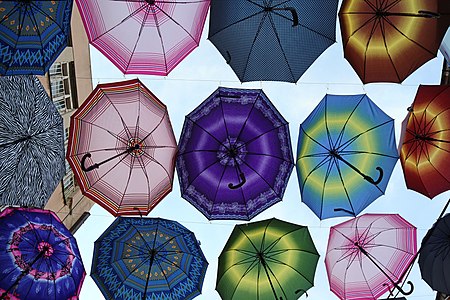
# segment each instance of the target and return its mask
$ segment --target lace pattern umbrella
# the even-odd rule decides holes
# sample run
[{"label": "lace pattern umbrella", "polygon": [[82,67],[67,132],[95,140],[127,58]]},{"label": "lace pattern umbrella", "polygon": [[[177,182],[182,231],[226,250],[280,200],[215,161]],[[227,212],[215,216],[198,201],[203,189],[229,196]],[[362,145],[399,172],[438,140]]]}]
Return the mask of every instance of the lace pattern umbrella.
[{"label": "lace pattern umbrella", "polygon": [[236,219],[249,220],[262,211],[281,200],[293,167],[293,158],[288,124],[272,104],[262,90],[219,88],[193,111],[186,116],[179,144],[179,154],[177,160],[177,168],[182,196],[199,210],[209,219]]},{"label": "lace pattern umbrella", "polygon": [[149,213],[172,189],[177,147],[166,106],[160,102],[139,80],[135,79],[126,81],[106,84],[99,84],[71,118],[67,156],[67,160],[71,166],[78,181],[83,194],[97,203],[114,215],[133,214],[140,215]]},{"label": "lace pattern umbrella", "polygon": [[8,207],[0,213],[0,263],[2,267],[0,273],[0,299],[30,299],[37,300],[60,299],[77,299],[85,276],[85,271],[76,241],[70,232],[53,212],[46,210],[26,208],[16,208]]},{"label": "lace pattern umbrella", "polygon": [[211,0],[125,0],[121,1],[109,0],[76,0],[90,43],[104,55],[125,74],[133,74],[166,75],[172,70],[192,51],[199,45],[200,39]]},{"label": "lace pattern umbrella", "polygon": [[52,1],[44,0],[12,0],[0,2],[0,47],[1,51],[0,60],[0,75],[14,75],[27,74],[44,75],[49,69],[52,64],[64,49],[67,45],[70,34],[70,25],[72,10],[73,0],[56,0]]}]

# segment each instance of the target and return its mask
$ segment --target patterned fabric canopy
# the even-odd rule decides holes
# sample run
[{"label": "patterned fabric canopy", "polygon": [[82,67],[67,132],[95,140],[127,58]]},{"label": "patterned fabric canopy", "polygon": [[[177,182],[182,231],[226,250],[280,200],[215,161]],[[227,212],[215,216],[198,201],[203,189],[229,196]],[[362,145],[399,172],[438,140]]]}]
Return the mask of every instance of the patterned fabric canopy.
[{"label": "patterned fabric canopy", "polygon": [[135,214],[148,214],[172,189],[177,147],[166,106],[137,79],[125,81],[98,85],[76,112],[71,116],[71,120],[67,158],[78,181],[83,194],[87,196],[114,215]]},{"label": "patterned fabric canopy", "polygon": [[38,79],[33,76],[9,76],[0,78],[0,206],[14,205],[43,208],[56,187],[60,182],[65,172],[64,151],[64,141],[63,120]]},{"label": "patterned fabric canopy", "polygon": [[90,43],[102,53],[125,74],[137,74],[166,75],[172,70],[193,50],[198,46],[211,0],[123,0],[119,1],[103,0],[76,0]]},{"label": "patterned fabric canopy", "polygon": [[177,168],[182,196],[192,204],[209,219],[234,219],[249,220],[267,208],[281,200],[293,167],[293,158],[288,123],[276,109],[262,90],[219,88],[193,111],[186,116],[179,144],[180,151],[177,160]]},{"label": "patterned fabric canopy", "polygon": [[6,208],[0,215],[0,299],[18,300],[23,299],[41,300],[58,299],[77,299],[86,273],[82,261],[76,241],[70,232],[53,212],[47,210],[24,208]]},{"label": "patterned fabric canopy", "polygon": [[375,200],[384,193],[393,169],[398,159],[398,154],[395,142],[394,125],[394,120],[387,115],[369,99],[367,95],[326,95],[313,111],[300,126],[300,130],[297,151],[297,173],[303,202],[321,219],[342,216],[356,216]]},{"label": "patterned fabric canopy", "polygon": [[296,82],[318,57],[330,46],[335,43],[336,19],[338,0],[246,0],[236,1],[212,0],[208,38],[220,52],[236,74],[241,82],[256,81],[275,81]]},{"label": "patterned fabric canopy", "polygon": [[193,233],[175,221],[157,218],[118,217],[114,221],[95,243],[91,275],[106,299],[125,300],[147,299],[176,300],[189,300],[200,294],[205,274],[208,264]]},{"label": "patterned fabric canopy", "polygon": [[65,48],[68,42],[70,34],[70,25],[72,10],[73,0],[9,0],[11,1],[0,1],[0,75],[7,75],[32,74],[40,75],[44,75],[56,59]]},{"label": "patterned fabric canopy", "polygon": [[366,214],[339,224],[330,228],[330,233],[325,261],[331,291],[343,300],[364,299],[368,300],[372,299],[376,300],[382,295],[395,287],[405,294],[409,294],[413,290],[405,292],[398,286],[405,272],[410,266],[417,252],[417,245],[416,228],[397,214]]},{"label": "patterned fabric canopy", "polygon": [[374,0],[344,0],[339,13],[344,51],[344,55],[364,83],[377,82],[401,82],[422,65],[436,56],[443,37],[450,24],[450,0],[388,0],[384,1]]}]

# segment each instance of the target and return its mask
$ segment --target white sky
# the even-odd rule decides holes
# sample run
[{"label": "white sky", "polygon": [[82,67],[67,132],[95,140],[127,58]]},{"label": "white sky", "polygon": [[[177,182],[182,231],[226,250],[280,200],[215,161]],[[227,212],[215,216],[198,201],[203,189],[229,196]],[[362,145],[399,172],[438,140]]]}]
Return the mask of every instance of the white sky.
[{"label": "white sky", "polygon": [[[177,141],[180,135],[185,115],[189,113],[219,86],[241,88],[262,88],[267,95],[289,123],[294,156],[296,152],[299,126],[326,93],[333,94],[356,94],[365,93],[382,109],[395,120],[397,144],[401,123],[406,115],[406,109],[412,102],[419,84],[439,84],[443,60],[441,55],[426,64],[404,81],[402,85],[388,83],[363,85],[349,64],[343,57],[340,33],[337,27],[337,42],[324,52],[300,79],[297,84],[273,82],[260,82],[241,84],[231,69],[213,45],[207,39],[207,23],[200,46],[194,51],[166,77],[138,76],[143,83],[167,106]],[[181,198],[177,176],[175,176],[174,189],[148,216],[176,220],[194,232],[209,263],[202,292],[196,299],[203,300],[221,299],[215,289],[218,257],[236,222],[232,221],[209,221],[189,203]],[[315,244],[321,256],[319,261],[315,278],[315,286],[308,291],[310,300],[339,299],[329,290],[324,261],[329,231],[329,227],[347,220],[350,218],[336,218],[320,221],[301,200],[296,172],[294,168],[282,202],[278,203],[256,217],[251,221],[256,221],[274,217],[295,223],[308,226]],[[447,191],[431,200],[415,192],[406,189],[399,161],[395,168],[385,194],[369,206],[363,213],[398,213],[418,228],[418,247],[423,236],[435,221],[450,195]],[[91,210],[91,216],[76,233],[86,271],[90,273],[94,242],[115,218],[96,204]],[[94,84],[117,81],[137,76],[125,76],[97,51],[91,47],[91,55]],[[407,299],[422,300],[434,299],[435,294],[421,278],[417,262],[409,278],[415,285],[415,292]],[[102,299],[103,296],[91,278],[87,275],[81,293],[81,299]]]}]

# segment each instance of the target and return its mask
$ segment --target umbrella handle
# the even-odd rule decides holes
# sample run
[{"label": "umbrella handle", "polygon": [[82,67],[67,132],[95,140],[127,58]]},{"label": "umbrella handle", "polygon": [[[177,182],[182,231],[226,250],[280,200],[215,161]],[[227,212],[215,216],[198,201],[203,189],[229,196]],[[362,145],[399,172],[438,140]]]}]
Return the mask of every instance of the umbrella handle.
[{"label": "umbrella handle", "polygon": [[[410,290],[408,291],[404,291],[401,286],[400,287],[397,283],[391,282],[393,283],[395,288],[403,295],[411,295],[414,290],[414,286],[412,282],[410,281],[405,282],[410,286]],[[383,285],[385,286],[389,284],[385,283]],[[392,295],[392,292],[391,293]]]},{"label": "umbrella handle", "polygon": [[291,12],[293,20],[292,19],[293,23],[292,27],[294,27],[298,25],[299,24],[298,15],[296,9],[292,7],[287,7],[283,8],[272,8],[272,10],[287,10]]},{"label": "umbrella handle", "polygon": [[91,152],[90,154],[89,152],[84,155],[83,156],[81,160],[81,169],[86,172],[92,171],[93,170],[99,167],[99,165],[98,164],[94,164],[88,167],[86,167],[85,163],[86,159],[91,157]]},{"label": "umbrella handle", "polygon": [[379,176],[376,181],[371,177],[367,175],[364,175],[364,179],[373,184],[376,185],[380,183],[383,177],[384,173],[382,168],[380,167],[376,167],[376,168],[379,172]]},{"label": "umbrella handle", "polygon": [[231,189],[236,189],[242,187],[246,182],[246,178],[244,174],[244,173],[241,172],[239,175],[241,180],[238,184],[234,185],[233,183],[229,183],[228,186]]}]

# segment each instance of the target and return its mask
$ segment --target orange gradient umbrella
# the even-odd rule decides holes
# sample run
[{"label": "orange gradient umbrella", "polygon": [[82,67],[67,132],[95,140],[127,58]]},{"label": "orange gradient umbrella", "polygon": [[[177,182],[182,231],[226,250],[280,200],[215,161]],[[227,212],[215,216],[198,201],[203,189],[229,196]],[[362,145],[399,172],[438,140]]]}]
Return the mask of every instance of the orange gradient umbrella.
[{"label": "orange gradient umbrella", "polygon": [[443,0],[343,0],[339,15],[344,51],[344,55],[364,83],[377,82],[401,82],[418,68],[431,59],[435,57],[445,33],[450,24],[450,1]]},{"label": "orange gradient umbrella", "polygon": [[426,86],[422,85],[418,89],[415,100],[410,108],[408,108],[409,114],[403,123],[400,144],[400,158],[406,182],[407,187],[420,193],[430,198],[450,189],[450,86],[446,85],[436,86]]}]

